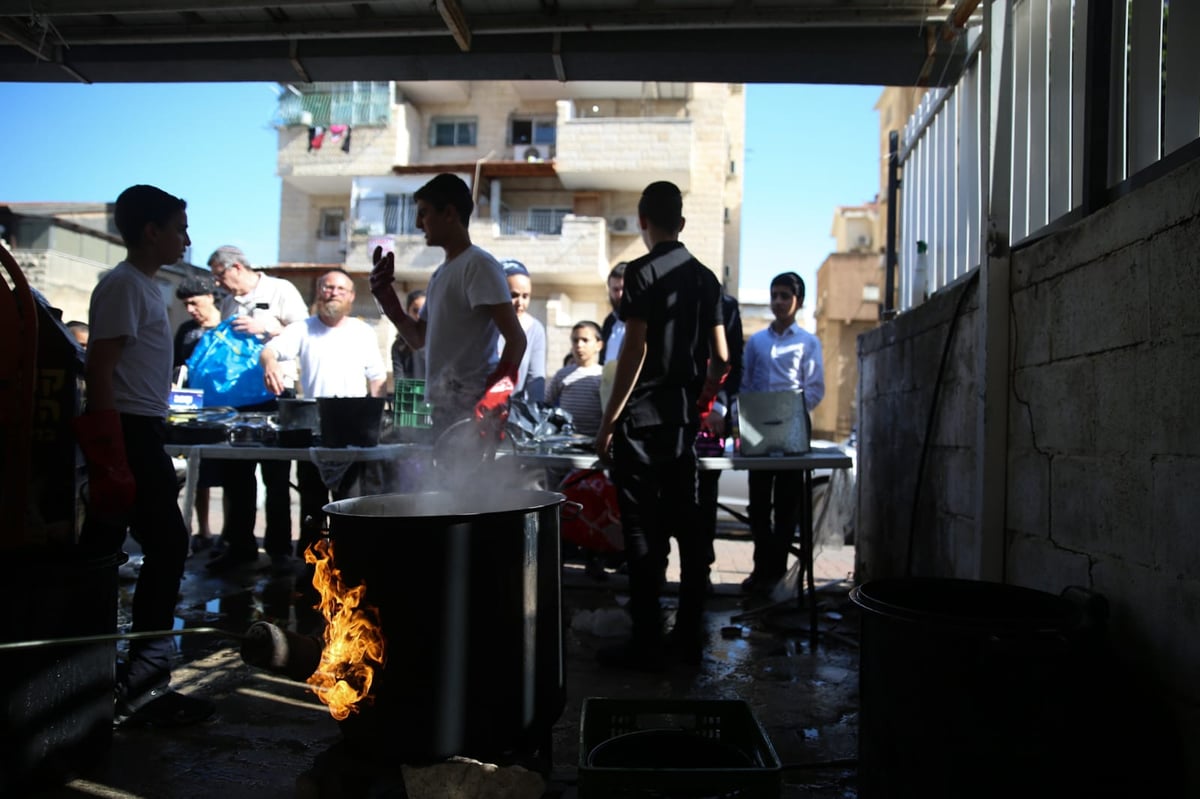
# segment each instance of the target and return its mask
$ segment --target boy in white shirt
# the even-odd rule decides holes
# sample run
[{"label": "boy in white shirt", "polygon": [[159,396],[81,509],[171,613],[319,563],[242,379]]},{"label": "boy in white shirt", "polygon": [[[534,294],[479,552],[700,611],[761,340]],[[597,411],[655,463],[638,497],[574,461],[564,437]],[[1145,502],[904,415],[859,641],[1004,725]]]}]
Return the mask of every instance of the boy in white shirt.
[{"label": "boy in white shirt", "polygon": [[[795,272],[786,272],[774,277],[770,285],[770,308],[775,318],[769,327],[751,336],[746,345],[741,391],[745,392],[764,391],[803,390],[806,408],[810,412],[824,396],[823,360],[819,338],[796,325],[795,317],[805,298],[804,281]],[[797,527],[797,499],[801,492],[803,473],[797,470],[756,470],[748,473],[750,525],[755,545],[753,572],[741,585],[745,592],[766,593],[786,572],[788,549]]]}]

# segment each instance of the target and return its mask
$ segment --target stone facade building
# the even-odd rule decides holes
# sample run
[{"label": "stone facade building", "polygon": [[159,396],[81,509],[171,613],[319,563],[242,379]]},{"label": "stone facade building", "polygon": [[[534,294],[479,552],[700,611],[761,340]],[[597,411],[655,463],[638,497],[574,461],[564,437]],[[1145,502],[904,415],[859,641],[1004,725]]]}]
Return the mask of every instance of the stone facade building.
[{"label": "stone facade building", "polygon": [[[546,325],[548,337],[547,370],[551,375],[569,349],[569,328],[579,320],[601,321],[609,311],[604,282],[612,265],[644,254],[635,211],[642,188],[654,180],[671,180],[684,191],[685,244],[736,293],[744,152],[744,91],[737,84],[426,81],[292,85],[280,102],[278,168],[282,180],[279,267],[271,271],[293,279],[308,297],[316,270],[329,265],[344,266],[359,282],[357,312],[368,318],[379,318],[365,283],[373,248],[380,245],[396,252],[398,287],[404,291],[423,287],[442,258],[441,249],[427,247],[415,224],[414,191],[439,172],[457,173],[474,189],[476,205],[470,228],[473,241],[497,257],[521,260],[532,273],[533,295],[530,312]],[[380,325],[381,347],[394,335],[390,325]]]}]

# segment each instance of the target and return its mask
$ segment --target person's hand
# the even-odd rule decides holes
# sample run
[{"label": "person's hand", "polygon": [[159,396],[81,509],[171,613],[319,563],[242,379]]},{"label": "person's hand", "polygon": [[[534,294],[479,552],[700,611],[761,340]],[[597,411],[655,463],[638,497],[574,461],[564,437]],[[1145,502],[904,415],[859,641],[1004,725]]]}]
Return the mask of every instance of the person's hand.
[{"label": "person's hand", "polygon": [[613,438],[613,426],[608,423],[602,423],[594,441],[594,448],[600,463],[607,468],[612,466],[611,450]]},{"label": "person's hand", "polygon": [[277,396],[281,395],[285,389],[282,370],[277,362],[269,365],[264,365],[264,384],[268,390]]},{"label": "person's hand", "polygon": [[88,463],[89,509],[99,515],[118,519],[127,516],[133,508],[136,497],[136,482],[129,468],[123,438],[120,416],[116,410],[105,410],[86,413],[75,418],[72,423],[76,439]]},{"label": "person's hand", "polygon": [[519,365],[501,362],[487,379],[484,395],[475,406],[475,416],[477,420],[498,420],[498,428],[502,430],[508,414],[508,404],[517,380]]},{"label": "person's hand", "polygon": [[710,411],[701,415],[700,422],[700,429],[710,434],[719,438],[725,436],[726,418],[723,413],[723,408],[718,409],[715,402]]},{"label": "person's hand", "polygon": [[729,373],[730,368],[727,363],[719,377],[715,376],[710,372],[707,376],[697,402],[697,407],[700,413],[701,418],[711,413],[715,399]]},{"label": "person's hand", "polygon": [[382,247],[377,246],[372,253],[373,268],[369,277],[369,283],[371,292],[379,304],[382,311],[394,322],[405,315],[405,310],[394,288],[394,275],[395,269],[393,252],[383,253]]},{"label": "person's hand", "polygon": [[249,315],[234,317],[231,323],[231,327],[238,332],[257,336],[266,333],[268,330],[267,324]]}]

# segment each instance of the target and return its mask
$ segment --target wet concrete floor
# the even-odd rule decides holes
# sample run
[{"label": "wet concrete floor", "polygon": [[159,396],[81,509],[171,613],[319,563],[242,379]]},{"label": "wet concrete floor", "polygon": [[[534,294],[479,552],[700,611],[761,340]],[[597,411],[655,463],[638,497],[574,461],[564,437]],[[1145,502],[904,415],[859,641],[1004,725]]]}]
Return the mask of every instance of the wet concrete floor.
[{"label": "wet concrete floor", "polygon": [[[628,699],[735,699],[747,702],[785,766],[782,797],[855,797],[858,696],[858,614],[847,598],[850,583],[829,576],[845,573],[854,551],[844,547],[818,556],[821,638],[816,653],[809,650],[806,615],[787,602],[771,609],[771,600],[744,598],[737,589],[738,564],[748,562],[753,544],[735,534],[718,543],[718,583],[707,614],[711,643],[700,666],[674,665],[661,675],[602,668],[595,660],[596,650],[613,642],[620,625],[612,612],[625,600],[625,577],[613,573],[602,583],[587,576],[578,562],[564,565],[564,602],[567,703],[553,731],[553,764],[546,796],[574,798],[580,743],[580,712],[584,697]],[[177,690],[211,699],[216,705],[215,717],[197,726],[167,730],[115,730],[110,753],[93,767],[35,795],[49,798],[90,796],[255,799],[307,795],[298,778],[313,766],[315,758],[341,740],[338,725],[305,685],[244,664],[236,641],[214,636],[181,636],[173,684]],[[297,624],[295,576],[272,576],[263,555],[257,565],[216,578],[204,571],[205,552],[189,558],[178,610],[180,627],[215,627],[241,634],[252,622],[265,619],[294,630]],[[122,608],[126,613],[133,582],[122,581]],[[131,578],[138,561],[136,552],[123,576]],[[742,628],[736,638],[721,629],[732,624]],[[669,608],[675,599],[669,594],[663,604]]]}]

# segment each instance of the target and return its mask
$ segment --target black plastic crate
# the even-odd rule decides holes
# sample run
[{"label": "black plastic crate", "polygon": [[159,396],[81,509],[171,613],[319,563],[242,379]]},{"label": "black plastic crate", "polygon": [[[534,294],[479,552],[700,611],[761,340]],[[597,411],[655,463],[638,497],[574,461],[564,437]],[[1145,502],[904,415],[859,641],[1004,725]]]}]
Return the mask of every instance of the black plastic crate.
[{"label": "black plastic crate", "polygon": [[[629,700],[586,698],[581,710],[578,785],[579,799],[777,799],[781,792],[781,766],[775,750],[747,704],[739,700]],[[617,750],[622,748],[631,756],[626,761]]]}]

